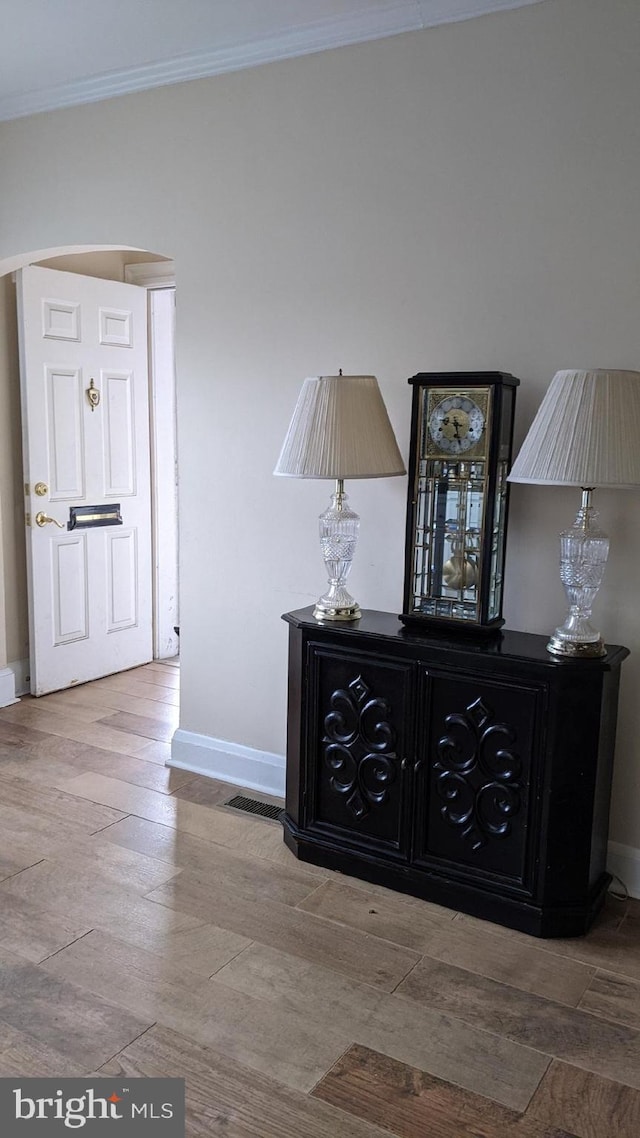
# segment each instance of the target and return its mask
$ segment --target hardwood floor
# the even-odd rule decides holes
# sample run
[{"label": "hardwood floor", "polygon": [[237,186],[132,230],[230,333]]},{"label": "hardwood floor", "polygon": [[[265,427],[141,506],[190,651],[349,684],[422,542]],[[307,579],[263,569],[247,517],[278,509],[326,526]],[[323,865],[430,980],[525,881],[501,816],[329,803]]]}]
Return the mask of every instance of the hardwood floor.
[{"label": "hardwood floor", "polygon": [[164,766],[177,721],[179,668],[169,661],[0,710],[0,1075],[161,1075],[186,1077],[188,1138],[631,1138],[640,1135],[640,901],[610,901],[588,938],[545,942],[297,861],[284,845],[279,824],[225,807],[236,788]]}]

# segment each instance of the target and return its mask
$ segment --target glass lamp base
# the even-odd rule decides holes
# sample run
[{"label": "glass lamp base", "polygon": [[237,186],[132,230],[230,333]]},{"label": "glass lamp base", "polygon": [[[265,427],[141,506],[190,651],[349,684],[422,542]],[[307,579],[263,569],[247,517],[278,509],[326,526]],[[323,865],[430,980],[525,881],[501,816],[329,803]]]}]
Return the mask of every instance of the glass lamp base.
[{"label": "glass lamp base", "polygon": [[361,615],[360,608],[346,587],[346,580],[350,571],[359,529],[359,517],[347,504],[347,496],[344,492],[343,480],[337,478],[335,492],[332,496],[331,505],[319,518],[320,539],[324,562],[329,576],[329,587],[316,603],[313,616],[318,620],[337,621],[349,621],[358,619]]},{"label": "glass lamp base", "polygon": [[597,524],[598,513],[591,505],[591,489],[583,487],[581,507],[573,524],[560,535],[560,573],[569,603],[569,611],[563,624],[556,628],[547,645],[547,651],[556,656],[579,658],[589,658],[600,657],[606,654],[606,649],[598,631],[590,624],[592,607],[602,581],[609,550],[609,540]]}]

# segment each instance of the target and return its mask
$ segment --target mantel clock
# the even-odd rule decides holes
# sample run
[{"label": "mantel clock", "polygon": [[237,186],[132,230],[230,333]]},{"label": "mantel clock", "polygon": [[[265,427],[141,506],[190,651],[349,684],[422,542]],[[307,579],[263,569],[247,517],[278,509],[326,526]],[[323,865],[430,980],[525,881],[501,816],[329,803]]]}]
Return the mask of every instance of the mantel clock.
[{"label": "mantel clock", "polygon": [[406,549],[404,604],[400,619],[405,623],[488,633],[502,625],[502,596],[508,500],[507,478],[511,459],[515,396],[519,380],[508,374],[496,372],[419,373],[408,381],[413,387]]}]

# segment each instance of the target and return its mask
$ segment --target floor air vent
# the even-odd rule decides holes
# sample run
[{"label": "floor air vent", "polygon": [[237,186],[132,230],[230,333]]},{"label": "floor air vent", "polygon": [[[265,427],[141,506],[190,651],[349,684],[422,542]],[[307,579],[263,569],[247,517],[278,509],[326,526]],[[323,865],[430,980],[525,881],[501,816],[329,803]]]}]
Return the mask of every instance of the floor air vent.
[{"label": "floor air vent", "polygon": [[279,820],[284,812],[283,808],[241,795],[236,795],[223,804],[224,805],[241,811],[267,818],[273,820]]}]

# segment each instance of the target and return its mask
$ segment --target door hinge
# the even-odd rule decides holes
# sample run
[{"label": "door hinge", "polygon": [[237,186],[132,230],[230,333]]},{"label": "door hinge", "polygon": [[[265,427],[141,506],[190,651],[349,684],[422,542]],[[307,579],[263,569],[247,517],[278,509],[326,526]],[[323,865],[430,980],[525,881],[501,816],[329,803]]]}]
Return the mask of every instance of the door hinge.
[{"label": "door hinge", "polygon": [[24,491],[26,497],[30,496],[30,485],[28,482],[24,482]]},{"label": "door hinge", "polygon": [[31,513],[27,512],[25,515],[25,523],[28,528],[32,525],[31,518]]}]

